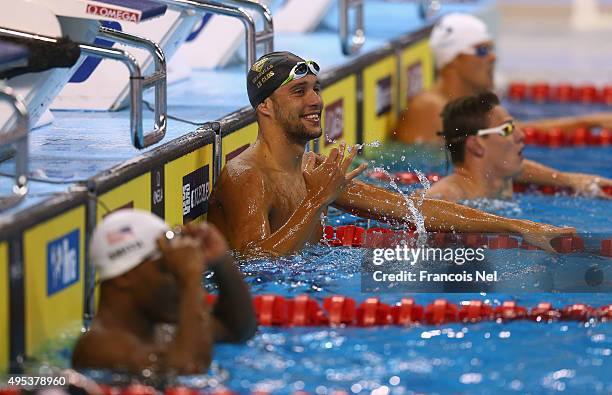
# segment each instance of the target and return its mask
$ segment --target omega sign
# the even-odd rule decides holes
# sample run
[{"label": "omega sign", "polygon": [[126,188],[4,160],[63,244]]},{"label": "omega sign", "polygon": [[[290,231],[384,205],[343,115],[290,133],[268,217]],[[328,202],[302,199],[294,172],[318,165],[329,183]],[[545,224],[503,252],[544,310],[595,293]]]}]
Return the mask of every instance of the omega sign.
[{"label": "omega sign", "polygon": [[136,12],[121,9],[113,8],[106,6],[100,6],[92,4],[87,4],[86,9],[86,13],[113,19],[122,20],[122,21],[139,22],[140,18],[140,14]]}]

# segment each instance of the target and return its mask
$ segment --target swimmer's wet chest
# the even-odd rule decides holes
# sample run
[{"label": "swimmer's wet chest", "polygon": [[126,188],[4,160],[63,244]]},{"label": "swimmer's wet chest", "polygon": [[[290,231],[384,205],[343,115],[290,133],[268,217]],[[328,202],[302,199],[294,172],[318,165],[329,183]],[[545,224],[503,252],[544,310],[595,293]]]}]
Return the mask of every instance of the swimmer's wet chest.
[{"label": "swimmer's wet chest", "polygon": [[269,218],[270,224],[274,227],[281,227],[297,209],[306,196],[306,186],[302,177],[294,177],[287,174],[276,173],[268,175],[269,180],[267,194],[270,203]]}]

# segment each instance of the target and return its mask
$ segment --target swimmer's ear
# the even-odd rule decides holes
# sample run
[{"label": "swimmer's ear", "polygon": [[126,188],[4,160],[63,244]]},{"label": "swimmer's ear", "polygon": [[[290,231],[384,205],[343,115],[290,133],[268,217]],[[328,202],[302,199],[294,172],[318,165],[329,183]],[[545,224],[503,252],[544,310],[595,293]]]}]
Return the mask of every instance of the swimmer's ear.
[{"label": "swimmer's ear", "polygon": [[264,99],[264,101],[257,106],[257,112],[261,112],[264,115],[269,117],[272,116],[273,111],[273,107],[271,101],[272,100],[268,97],[268,98]]},{"label": "swimmer's ear", "polygon": [[465,146],[466,152],[468,152],[477,157],[481,157],[484,156],[484,147],[483,147],[475,136],[468,136],[466,140]]}]

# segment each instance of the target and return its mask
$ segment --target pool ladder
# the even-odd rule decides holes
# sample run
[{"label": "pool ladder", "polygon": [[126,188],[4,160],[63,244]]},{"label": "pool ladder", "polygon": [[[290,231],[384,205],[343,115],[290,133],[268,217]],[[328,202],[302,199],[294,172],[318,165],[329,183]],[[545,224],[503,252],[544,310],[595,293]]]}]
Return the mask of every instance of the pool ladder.
[{"label": "pool ladder", "polygon": [[[357,53],[365,43],[364,13],[363,6],[363,0],[340,0],[339,7],[339,32],[342,51],[344,55],[351,55]],[[351,10],[354,10],[354,20],[352,24],[353,29],[350,28],[350,16]]]},{"label": "pool ladder", "polygon": [[[136,47],[145,49],[152,53],[155,60],[155,72],[149,76],[143,76],[139,65],[135,58],[129,52],[116,48],[109,48],[88,44],[78,44],[81,54],[95,57],[113,59],[121,62],[128,68],[130,76],[130,104],[131,108],[130,121],[131,142],[136,149],[143,149],[160,141],[164,138],[167,127],[166,80],[166,62],[163,52],[159,46],[151,40],[115,30],[101,27],[99,31],[99,35]],[[154,106],[155,118],[153,130],[145,134],[143,130],[143,90],[151,87],[155,87],[155,102]],[[58,43],[57,38],[14,30],[0,27],[0,36],[10,37],[37,41],[52,44]]]},{"label": "pool ladder", "polygon": [[[245,37],[246,47],[246,73],[257,59],[257,48],[260,44],[264,46],[264,52],[267,53],[274,51],[274,32],[272,14],[266,5],[250,0],[223,0],[215,1],[193,0],[156,0],[170,7],[184,8],[237,18],[243,23],[246,33]],[[257,31],[254,19],[245,9],[253,10],[261,16],[263,20],[263,30]]]},{"label": "pool ladder", "polygon": [[419,3],[419,7],[418,9],[421,19],[426,21],[431,19],[440,11],[441,5],[441,0],[421,0]]},{"label": "pool ladder", "polygon": [[0,99],[9,103],[14,111],[16,116],[16,120],[14,125],[10,130],[0,133],[0,148],[15,144],[15,150],[14,156],[15,160],[15,168],[14,183],[12,187],[10,195],[4,196],[0,196],[0,212],[15,206],[21,202],[27,194],[28,190],[27,182],[28,172],[28,157],[29,149],[28,145],[29,139],[29,118],[26,105],[10,87],[0,86]]}]

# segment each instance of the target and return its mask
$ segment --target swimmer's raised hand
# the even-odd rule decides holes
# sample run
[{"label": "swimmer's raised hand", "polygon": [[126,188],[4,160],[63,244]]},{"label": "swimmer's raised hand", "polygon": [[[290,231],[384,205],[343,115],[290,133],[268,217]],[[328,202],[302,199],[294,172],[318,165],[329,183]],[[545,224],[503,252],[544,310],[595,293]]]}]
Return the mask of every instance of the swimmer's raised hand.
[{"label": "swimmer's raised hand", "polygon": [[187,235],[181,235],[169,240],[164,236],[160,237],[157,241],[158,247],[162,254],[163,263],[166,269],[173,274],[180,283],[184,284],[190,281],[195,281],[200,282],[202,274],[205,269],[205,258],[203,253],[201,244],[198,239]]},{"label": "swimmer's raised hand", "polygon": [[367,165],[363,164],[352,171],[347,172],[357,152],[356,146],[350,151],[348,157],[345,158],[345,153],[346,147],[345,143],[341,143],[339,148],[332,149],[328,157],[321,161],[322,157],[318,157],[314,154],[309,154],[303,173],[308,195],[310,199],[319,200],[319,204],[329,204],[333,202],[348,184],[352,180],[365,170]]},{"label": "swimmer's raised hand", "polygon": [[525,221],[521,220],[517,228],[518,231],[526,242],[532,245],[543,249],[549,252],[555,252],[551,244],[552,240],[558,237],[572,235],[576,233],[576,229],[572,227],[558,227],[551,225],[538,223],[530,221]]}]

